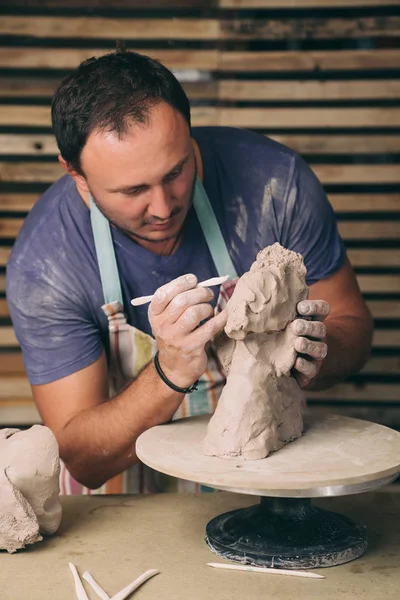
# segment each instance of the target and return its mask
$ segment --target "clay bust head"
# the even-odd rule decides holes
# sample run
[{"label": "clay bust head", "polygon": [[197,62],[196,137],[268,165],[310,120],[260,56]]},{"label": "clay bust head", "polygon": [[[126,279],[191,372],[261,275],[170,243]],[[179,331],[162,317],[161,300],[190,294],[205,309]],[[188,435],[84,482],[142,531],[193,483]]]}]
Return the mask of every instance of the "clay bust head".
[{"label": "clay bust head", "polygon": [[229,302],[234,309],[228,311],[228,319],[225,331],[229,337],[240,340],[250,333],[270,333],[282,330],[295,318],[297,303],[307,298],[308,292],[304,279],[306,271],[303,260],[300,254],[290,252],[277,243],[266,248],[259,253],[249,272],[245,273],[239,280]]}]

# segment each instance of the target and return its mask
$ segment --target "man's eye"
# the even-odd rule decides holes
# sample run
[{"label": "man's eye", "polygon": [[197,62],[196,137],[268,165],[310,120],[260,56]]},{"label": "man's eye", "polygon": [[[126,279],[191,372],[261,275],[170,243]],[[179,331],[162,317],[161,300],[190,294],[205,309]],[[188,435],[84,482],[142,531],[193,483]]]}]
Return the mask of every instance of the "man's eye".
[{"label": "man's eye", "polygon": [[165,178],[167,180],[171,180],[177,177],[182,173],[183,167],[179,167],[181,168],[175,170],[167,175]]},{"label": "man's eye", "polygon": [[144,188],[139,187],[128,191],[126,195],[131,196],[136,196],[143,192],[144,190]]}]

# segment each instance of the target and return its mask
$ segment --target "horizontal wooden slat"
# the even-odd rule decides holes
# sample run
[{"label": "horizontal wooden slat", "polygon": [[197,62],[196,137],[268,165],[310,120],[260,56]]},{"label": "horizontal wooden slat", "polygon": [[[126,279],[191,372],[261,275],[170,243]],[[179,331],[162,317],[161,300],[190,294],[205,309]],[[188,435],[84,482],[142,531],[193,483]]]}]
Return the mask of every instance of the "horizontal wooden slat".
[{"label": "horizontal wooden slat", "polygon": [[[382,194],[329,194],[329,199],[335,211],[343,213],[354,212],[400,212],[400,194]],[[363,167],[368,170],[369,166]]]},{"label": "horizontal wooden slat", "polygon": [[[217,40],[220,35],[220,22],[216,19],[186,18],[149,19],[115,18],[98,17],[94,16],[86,17],[63,17],[32,16],[13,16],[3,15],[0,21],[0,35],[10,35],[27,36],[43,39],[50,38],[113,39],[125,39],[129,40],[148,39],[173,40],[185,39],[200,40]],[[372,24],[368,29],[376,30],[376,24]]]},{"label": "horizontal wooden slat", "polygon": [[[400,49],[297,51],[230,52],[213,50],[171,50],[147,49],[141,52],[159,60],[169,68],[174,70],[185,69],[213,70],[246,72],[251,71],[259,72],[312,71],[356,70],[361,71],[366,70],[397,69],[400,62]],[[60,48],[52,48],[50,53],[46,48],[27,47],[19,48],[14,46],[0,48],[0,67],[19,69],[39,68],[44,69],[74,69],[81,62],[92,56],[99,56],[108,53],[111,49],[97,48],[82,49]],[[44,91],[48,94],[47,83]]]},{"label": "horizontal wooden slat", "polygon": [[147,18],[135,19],[129,18],[85,17],[13,16],[3,15],[0,24],[0,35],[8,35],[29,36],[42,39],[50,38],[121,39],[131,40],[144,39],[158,39],[163,40],[178,39],[207,40],[230,39],[262,39],[266,40],[297,39],[328,39],[340,37],[350,38],[394,36],[400,32],[400,18],[393,16],[366,17],[355,14],[351,18],[333,17],[302,17],[281,19],[275,18],[219,19],[184,18],[176,17],[172,19]]},{"label": "horizontal wooden slat", "polygon": [[338,223],[339,232],[344,240],[362,240],[399,239],[400,235],[400,221],[392,220],[394,221],[343,221]]},{"label": "horizontal wooden slat", "polygon": [[225,80],[219,83],[219,96],[220,100],[277,101],[290,101],[303,100],[310,101],[362,99],[396,99],[400,97],[400,81],[394,80],[372,80],[316,81],[284,81],[280,80],[258,81]]},{"label": "horizontal wooden slat", "polygon": [[[327,135],[291,135],[271,134],[269,137],[285,145],[302,154],[364,154],[368,153],[379,154],[400,153],[400,136],[394,135],[360,135],[338,136],[333,134]],[[50,134],[0,134],[0,155],[55,155],[59,153],[54,137]],[[400,195],[383,197],[383,201],[379,200],[373,210],[386,210],[386,201],[389,210],[396,206],[400,206]],[[377,199],[377,195],[364,195],[364,205],[368,207],[363,209],[363,204],[359,202],[360,210],[369,210],[373,200]],[[345,196],[340,210],[348,210],[348,196]],[[343,197],[338,195],[338,201]],[[209,84],[205,84],[206,89]]]},{"label": "horizontal wooden slat", "polygon": [[371,50],[307,51],[291,51],[269,52],[264,51],[254,52],[237,51],[221,52],[219,68],[223,71],[235,71],[246,72],[250,71],[271,72],[294,71],[370,70],[389,69],[398,69],[400,57],[400,49],[375,49]]},{"label": "horizontal wooden slat", "polygon": [[400,402],[400,384],[375,384],[357,385],[348,383],[344,383],[333,387],[327,390],[315,392],[307,392],[307,397],[314,400],[328,399],[331,400],[349,400],[357,402],[377,401],[386,402]]},{"label": "horizontal wooden slat", "polygon": [[23,398],[21,399],[12,399],[14,401],[0,400],[0,427],[39,424],[42,422],[38,412],[32,400]]},{"label": "horizontal wooden slat", "polygon": [[372,314],[375,319],[400,319],[400,301],[390,300],[391,301],[379,300],[372,300],[367,302],[367,304]]},{"label": "horizontal wooden slat", "polygon": [[[357,277],[360,288],[363,293],[400,293],[400,275],[358,275]],[[400,339],[399,342],[400,345]]]},{"label": "horizontal wooden slat", "polygon": [[272,133],[269,137],[289,147],[301,154],[381,154],[400,153],[400,136],[396,135],[370,135],[366,134],[358,135],[337,135],[333,132],[329,135],[307,134],[309,135],[286,134],[278,134]]},{"label": "horizontal wooden slat", "polygon": [[326,128],[369,127],[391,127],[400,126],[400,108],[395,107],[365,108],[337,108],[332,108],[220,108],[209,123],[230,126],[257,128],[317,128],[322,127]]},{"label": "horizontal wooden slat", "polygon": [[5,266],[10,254],[10,249],[7,247],[0,247],[0,267],[4,267]]},{"label": "horizontal wooden slat", "polygon": [[[400,169],[398,165],[327,165],[317,164],[311,166],[318,177],[323,184],[385,183],[398,183],[400,180]],[[64,171],[56,160],[53,162],[0,162],[0,181],[18,182],[52,182],[62,175]]]},{"label": "horizontal wooden slat", "polygon": [[6,219],[0,219],[0,239],[9,238],[13,238],[17,236],[21,227],[23,223],[23,219],[15,218],[10,218]]},{"label": "horizontal wooden slat", "polygon": [[[0,77],[0,98],[15,98],[30,97],[48,98],[49,102],[51,98],[61,81],[61,78],[48,79],[29,77]],[[216,99],[218,92],[218,81],[211,81],[191,82],[181,82],[183,87],[190,100],[195,99]],[[216,67],[212,62],[212,68]],[[179,79],[179,72],[176,73]]]},{"label": "horizontal wooden slat", "polygon": [[54,136],[50,135],[9,134],[0,134],[0,155],[35,155],[39,156],[44,155],[57,155],[59,152]]},{"label": "horizontal wooden slat", "polygon": [[[400,356],[383,356],[379,357],[371,357],[361,372],[367,374],[400,374]],[[400,397],[399,400],[400,403]]]},{"label": "horizontal wooden slat", "polygon": [[[184,8],[202,8],[211,7],[244,9],[249,8],[282,8],[315,8],[320,7],[329,8],[375,6],[379,5],[386,6],[397,6],[400,0],[146,0],[146,4],[141,0],[29,0],[29,8],[73,8],[96,9],[105,8],[124,9],[141,8],[147,10],[165,8],[169,9]],[[12,6],[25,8],[28,0],[12,0]]]},{"label": "horizontal wooden slat", "polygon": [[347,252],[350,261],[354,267],[365,267],[374,268],[378,267],[391,268],[400,266],[400,250],[398,249],[354,249],[350,248]]},{"label": "horizontal wooden slat", "polygon": [[[14,332],[13,328],[10,326],[2,326],[0,329],[0,348],[12,348],[19,347],[19,345]],[[1,279],[0,282],[1,285]],[[1,292],[1,286],[0,289]]]},{"label": "horizontal wooden slat", "polygon": [[22,194],[0,193],[0,212],[15,211],[29,211],[32,207],[39,197],[39,194]]},{"label": "horizontal wooden slat", "polygon": [[354,13],[351,18],[333,17],[302,17],[281,19],[275,18],[252,18],[220,21],[221,31],[221,38],[226,39],[247,40],[262,40],[314,39],[351,38],[397,36],[400,31],[400,17],[394,16],[365,17]]},{"label": "horizontal wooden slat", "polygon": [[217,0],[218,6],[222,8],[235,8],[239,9],[254,8],[258,8],[281,9],[285,8],[289,9],[294,8],[326,8],[353,7],[380,6],[399,6],[400,0]]},{"label": "horizontal wooden slat", "polygon": [[[6,286],[6,282],[5,275],[0,274],[0,294],[5,292]],[[1,341],[0,344],[1,346]],[[0,330],[1,332],[1,328]]]},{"label": "horizontal wooden slat", "polygon": [[4,375],[17,374],[25,374],[24,366],[22,358],[22,354],[19,352],[0,352],[0,374]]},{"label": "horizontal wooden slat", "polygon": [[400,166],[397,164],[371,165],[337,164],[333,165],[329,164],[319,164],[313,166],[313,169],[319,179],[326,184],[366,184],[370,183],[375,184],[382,184],[396,183],[400,182]]},{"label": "horizontal wooden slat", "polygon": [[389,347],[393,347],[400,348],[400,329],[386,330],[381,330],[377,329],[374,331],[373,346],[375,348]]},{"label": "horizontal wooden slat", "polygon": [[[98,57],[113,51],[109,49],[99,48],[92,49],[50,48],[36,48],[2,47],[0,51],[0,67],[19,69],[37,68],[44,69],[73,69],[86,59],[94,56]],[[173,70],[186,69],[215,70],[218,66],[218,52],[214,50],[176,50],[146,49],[139,52],[161,61],[164,65]]]},{"label": "horizontal wooden slat", "polygon": [[[0,318],[8,317],[9,313],[9,312],[6,299],[2,298],[0,298]],[[0,352],[0,366],[1,364],[3,359],[3,358]],[[0,367],[1,370],[1,365]]]}]

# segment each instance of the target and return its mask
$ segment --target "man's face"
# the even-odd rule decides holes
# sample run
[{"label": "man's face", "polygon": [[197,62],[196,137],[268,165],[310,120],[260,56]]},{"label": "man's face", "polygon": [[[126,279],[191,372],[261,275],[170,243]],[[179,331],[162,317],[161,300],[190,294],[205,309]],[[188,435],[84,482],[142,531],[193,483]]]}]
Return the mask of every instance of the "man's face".
[{"label": "man's face", "polygon": [[81,163],[87,184],[98,207],[111,223],[133,238],[142,245],[154,247],[177,237],[190,207],[193,195],[196,170],[194,151],[188,125],[180,113],[165,103],[160,103],[151,109],[148,124],[130,124],[126,133],[119,139],[115,133],[96,131],[91,133],[81,154]]}]

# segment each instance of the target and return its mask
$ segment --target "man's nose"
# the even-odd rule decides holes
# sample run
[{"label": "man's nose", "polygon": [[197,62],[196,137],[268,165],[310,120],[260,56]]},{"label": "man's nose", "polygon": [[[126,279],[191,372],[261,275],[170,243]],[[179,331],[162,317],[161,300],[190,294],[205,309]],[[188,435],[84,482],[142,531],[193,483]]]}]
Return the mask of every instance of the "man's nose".
[{"label": "man's nose", "polygon": [[161,220],[169,219],[173,208],[172,200],[167,190],[162,186],[158,186],[153,189],[151,202],[148,208],[148,212],[152,217],[156,217]]}]

